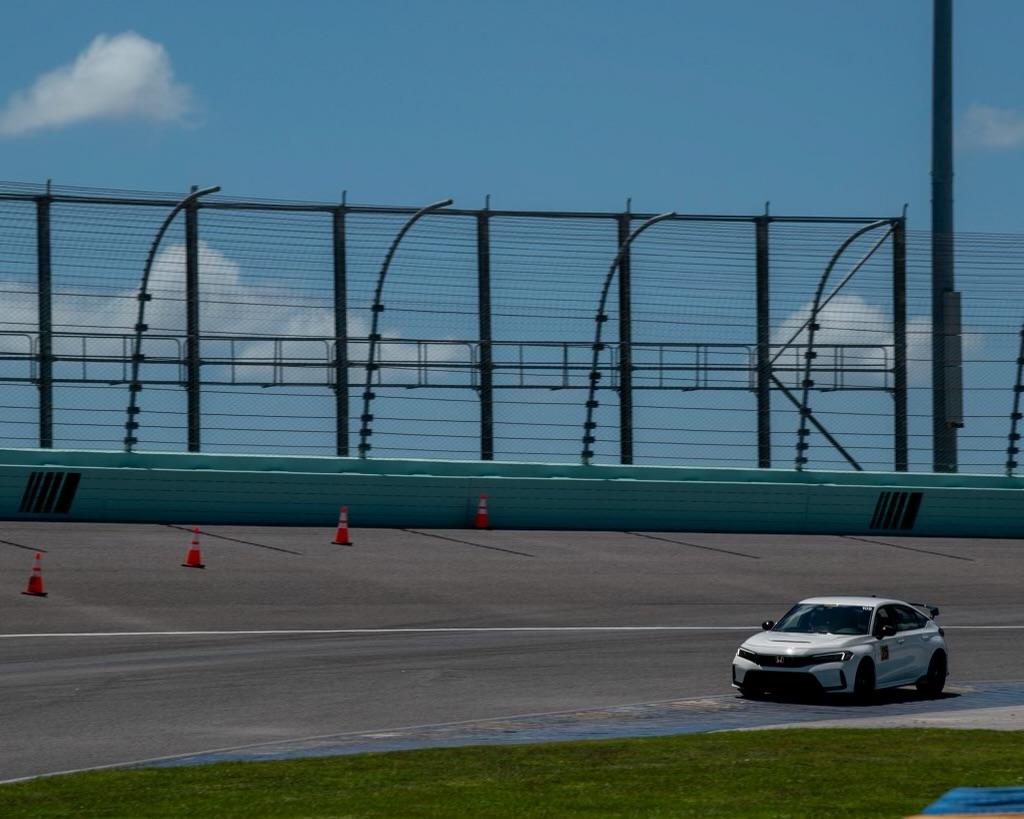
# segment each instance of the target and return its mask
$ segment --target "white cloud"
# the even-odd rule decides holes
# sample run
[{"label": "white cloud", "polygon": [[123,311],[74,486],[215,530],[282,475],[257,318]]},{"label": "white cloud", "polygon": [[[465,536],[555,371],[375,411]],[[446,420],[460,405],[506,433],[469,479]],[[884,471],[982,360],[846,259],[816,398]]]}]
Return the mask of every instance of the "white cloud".
[{"label": "white cloud", "polygon": [[[268,296],[246,280],[239,262],[202,240],[198,244],[201,333],[234,336],[234,342],[204,339],[202,352],[207,360],[232,358],[236,366],[207,364],[203,375],[208,378],[233,378],[244,384],[290,383],[329,376],[334,321],[329,310],[313,310],[297,305],[264,303]],[[164,246],[153,260],[148,288],[153,297],[147,304],[144,322],[150,327],[143,340],[143,352],[149,357],[175,359],[183,352],[180,342],[186,327],[185,289],[186,245],[177,243]],[[59,356],[81,356],[83,348],[80,334],[109,333],[129,335],[137,320],[136,286],[99,300],[54,296],[54,330],[72,335],[55,338],[54,351]],[[377,348],[377,361],[383,366],[379,372],[389,383],[416,384],[424,364],[458,363],[466,365],[471,361],[468,346],[454,343],[421,345],[404,339],[400,327],[386,326],[379,328],[385,338]],[[0,334],[0,355],[28,356],[36,330],[37,300],[34,286],[24,282],[0,281],[4,304],[4,317],[0,330],[18,331],[11,335]],[[117,360],[131,352],[119,335],[108,339],[90,338],[86,343],[88,356]],[[350,339],[365,338],[369,332],[369,310],[351,310],[347,318]],[[27,362],[0,362],[0,377],[28,376]],[[368,354],[366,341],[349,341],[348,354],[352,361],[365,361]],[[305,361],[309,367],[274,367],[276,358]],[[430,376],[431,383],[443,383],[456,377],[438,371]],[[353,364],[349,376],[353,383],[361,383],[363,368]],[[96,377],[97,368],[112,365],[90,364],[90,376]],[[286,339],[279,342],[264,340],[267,336]]]},{"label": "white cloud", "polygon": [[[892,367],[894,354],[892,321],[888,309],[873,305],[858,295],[839,294],[820,311],[815,339],[818,355],[814,362],[815,380],[821,386],[881,386],[884,382],[881,370]],[[921,386],[930,383],[931,365],[931,316],[920,315],[908,318],[906,330],[908,379],[912,385]],[[808,302],[788,315],[774,330],[772,344],[807,345],[808,337],[804,325],[810,316],[812,304]],[[775,365],[793,370],[780,377],[794,388],[802,379],[805,347],[789,347],[779,358]],[[984,344],[983,335],[965,329],[961,335],[962,349],[965,358],[980,353]],[[858,349],[839,350],[839,345],[869,345]],[[848,372],[839,374],[844,367]]]},{"label": "white cloud", "polygon": [[969,147],[1004,149],[1011,149],[1024,146],[1024,111],[972,104],[967,110],[961,132],[961,136],[965,145]]},{"label": "white cloud", "polygon": [[0,135],[17,135],[44,128],[61,126],[98,118],[136,118],[159,121],[173,121],[183,116],[189,109],[190,91],[186,86],[175,82],[169,58],[163,46],[133,32],[127,32],[111,36],[100,35],[69,65],[62,66],[40,76],[29,89],[14,93],[0,112]]},{"label": "white cloud", "polygon": [[[819,312],[818,323],[820,328],[815,335],[815,345],[819,353],[814,363],[815,381],[824,386],[836,386],[840,383],[862,386],[881,386],[884,378],[876,372],[887,365],[892,343],[891,325],[887,315],[879,308],[868,303],[861,296],[841,294],[835,297]],[[811,311],[812,303],[807,303],[787,316],[774,330],[772,342],[778,344],[806,345],[808,340],[806,324]],[[805,347],[789,347],[779,358],[776,365],[793,370],[782,379],[796,385],[801,381]],[[871,345],[867,347],[840,349],[840,345]]]}]

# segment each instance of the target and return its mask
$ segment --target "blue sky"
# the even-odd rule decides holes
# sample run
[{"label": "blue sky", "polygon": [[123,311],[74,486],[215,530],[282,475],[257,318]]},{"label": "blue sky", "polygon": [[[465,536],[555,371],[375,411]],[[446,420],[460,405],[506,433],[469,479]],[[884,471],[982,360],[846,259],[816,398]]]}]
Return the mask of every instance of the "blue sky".
[{"label": "blue sky", "polygon": [[[461,207],[481,207],[488,193],[499,208],[618,211],[631,196],[634,210],[756,214],[770,199],[773,214],[893,215],[910,206],[912,421],[917,466],[928,460],[926,272],[930,215],[931,0],[646,0],[518,0],[174,2],[7,0],[4,6],[5,48],[0,51],[0,180],[166,191],[219,183],[227,195],[337,201],[344,189],[354,203],[412,205],[452,196]],[[958,0],[955,24],[956,197],[958,230],[1024,234],[1024,91],[1019,35],[1024,29],[1024,1]],[[328,222],[305,227],[281,218],[202,213],[202,279],[222,297],[203,308],[205,330],[262,333],[268,325],[295,335],[330,336]],[[677,224],[646,235],[633,260],[642,280],[633,307],[647,317],[645,340],[741,342],[754,330],[742,311],[752,309],[753,234],[721,231],[709,240]],[[593,294],[610,258],[612,235],[583,224],[537,236],[507,225],[494,254],[499,339],[589,337]],[[1019,242],[963,238],[957,244],[959,285],[965,292],[968,416],[964,448],[988,471],[1002,461],[1019,326]],[[57,325],[66,329],[132,327],[136,278],[159,216],[124,213],[114,220],[62,210],[56,216]],[[388,295],[408,302],[384,330],[393,339],[474,337],[473,228],[441,220],[404,243]],[[636,405],[649,456],[667,459],[662,438],[681,438],[707,458],[751,462],[751,400],[696,392]],[[805,321],[811,283],[843,234],[809,241],[798,229],[772,226],[773,334]],[[879,258],[834,305],[826,321],[834,341],[891,345],[887,261]],[[35,322],[32,216],[10,206],[2,249],[9,325]],[[574,458],[581,397],[569,390],[539,399],[508,394],[504,428],[528,442],[548,422]],[[350,226],[350,334],[366,333],[370,283],[395,226]],[[230,435],[241,411],[309,417],[318,446],[334,433],[333,406],[288,408],[207,388],[203,408]],[[880,464],[887,460],[872,419],[888,417],[885,394],[856,398],[865,418],[845,429],[848,393],[816,396],[816,409],[834,411],[836,429]],[[153,326],[180,333],[184,260],[179,224],[156,264],[166,301],[154,307]],[[432,416],[406,396],[380,407],[383,429],[404,435],[425,417],[450,419],[464,409],[462,445],[475,447],[472,407],[446,404]],[[58,400],[64,442],[102,435],[117,444],[124,393],[119,387],[101,396],[112,423],[79,436],[73,390]],[[147,406],[147,443],[181,436],[181,394],[173,390]],[[730,418],[743,450],[704,451]],[[260,292],[268,269],[287,293]],[[792,418],[778,421],[788,463]],[[439,294],[449,302],[461,325],[436,306]],[[719,258],[710,266],[702,242],[713,240]],[[15,432],[32,440],[28,414]],[[26,410],[35,406],[34,387],[24,387]]]},{"label": "blue sky", "polygon": [[[411,204],[453,195],[460,206],[479,206],[488,192],[498,207],[618,210],[631,195],[636,210],[745,213],[759,211],[767,199],[776,213],[893,214],[908,201],[912,228],[929,227],[931,1],[927,0],[782,0],[608,2],[601,0],[496,2],[492,0],[246,2],[70,2],[9,0],[4,5],[5,45],[0,60],[0,179],[177,191],[191,184],[220,184],[228,194],[335,200],[345,188],[357,203]],[[956,8],[957,224],[959,230],[1024,232],[1024,211],[1019,205],[1024,166],[1023,3],[1013,0],[961,1]]]}]

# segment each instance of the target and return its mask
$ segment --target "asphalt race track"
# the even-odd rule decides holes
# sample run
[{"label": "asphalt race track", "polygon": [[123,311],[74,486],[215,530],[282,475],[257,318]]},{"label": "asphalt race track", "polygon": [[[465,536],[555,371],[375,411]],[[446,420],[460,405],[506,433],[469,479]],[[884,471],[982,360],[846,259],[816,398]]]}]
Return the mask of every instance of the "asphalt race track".
[{"label": "asphalt race track", "polygon": [[[1024,541],[676,533],[353,530],[354,547],[332,546],[333,528],[211,527],[201,536],[205,570],[181,568],[190,537],[187,526],[0,523],[0,780],[162,758],[162,764],[439,744],[661,733],[891,715],[920,718],[937,711],[1024,713],[1023,613]],[[940,605],[951,649],[950,696],[922,702],[911,691],[892,694],[865,710],[843,702],[813,704],[750,702],[737,698],[729,685],[729,663],[739,641],[801,597],[833,593],[873,593]],[[36,549],[41,550],[46,599],[22,595]]]}]

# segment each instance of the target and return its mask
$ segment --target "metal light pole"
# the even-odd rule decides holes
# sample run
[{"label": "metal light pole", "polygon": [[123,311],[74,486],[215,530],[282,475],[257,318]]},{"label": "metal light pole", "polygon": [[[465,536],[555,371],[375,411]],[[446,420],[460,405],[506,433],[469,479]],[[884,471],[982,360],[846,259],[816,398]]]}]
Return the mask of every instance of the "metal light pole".
[{"label": "metal light pole", "polygon": [[932,351],[933,471],[938,472],[956,472],[958,468],[957,428],[962,427],[962,369],[960,323],[960,295],[955,288],[953,249],[953,141],[952,118],[952,0],[934,0],[932,159]]}]

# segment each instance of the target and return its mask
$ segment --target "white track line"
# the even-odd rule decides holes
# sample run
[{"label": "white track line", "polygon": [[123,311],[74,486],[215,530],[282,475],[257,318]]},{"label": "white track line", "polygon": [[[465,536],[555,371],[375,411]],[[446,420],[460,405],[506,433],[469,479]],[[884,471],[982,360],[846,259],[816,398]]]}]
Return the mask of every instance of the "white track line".
[{"label": "white track line", "polygon": [[0,634],[0,639],[34,638],[93,637],[199,636],[355,635],[461,633],[535,633],[586,632],[648,632],[671,631],[751,631],[757,628],[752,626],[600,626],[528,627],[420,627],[309,629],[222,630],[105,632],[18,633]]},{"label": "white track line", "polygon": [[[521,627],[420,627],[311,629],[213,630],[94,632],[11,633],[0,634],[0,639],[51,638],[75,638],[185,636],[280,636],[305,635],[357,635],[491,633],[604,633],[627,632],[757,631],[757,626],[560,626],[542,627],[525,626]],[[1024,625],[945,625],[944,629],[979,630],[1024,630]]]}]

